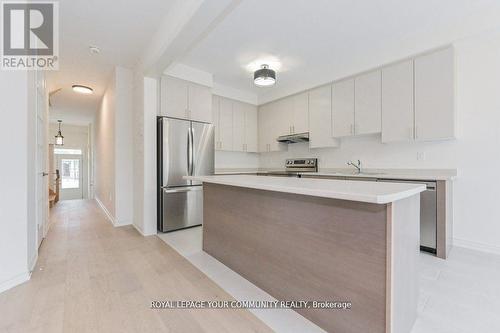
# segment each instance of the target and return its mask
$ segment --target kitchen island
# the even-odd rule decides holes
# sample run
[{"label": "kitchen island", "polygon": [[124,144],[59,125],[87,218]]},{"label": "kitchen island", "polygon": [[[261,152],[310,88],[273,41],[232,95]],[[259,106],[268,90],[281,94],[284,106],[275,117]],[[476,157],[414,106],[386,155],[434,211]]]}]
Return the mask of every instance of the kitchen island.
[{"label": "kitchen island", "polygon": [[204,202],[203,250],[279,300],[350,302],[351,309],[322,309],[304,308],[295,310],[328,332],[389,332],[406,333],[410,331],[416,316],[418,293],[418,279],[417,268],[419,249],[419,193],[426,189],[423,185],[277,177],[263,177],[248,175],[186,177],[203,182]]}]

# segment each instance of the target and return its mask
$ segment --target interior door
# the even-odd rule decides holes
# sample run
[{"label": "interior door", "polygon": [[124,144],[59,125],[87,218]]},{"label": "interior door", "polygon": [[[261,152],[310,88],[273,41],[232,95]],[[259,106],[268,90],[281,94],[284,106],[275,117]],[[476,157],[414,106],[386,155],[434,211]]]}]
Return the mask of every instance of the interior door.
[{"label": "interior door", "polygon": [[58,154],[57,157],[57,164],[60,171],[61,178],[60,199],[63,200],[68,200],[83,199],[83,176],[82,167],[83,161],[81,155],[66,155]]},{"label": "interior door", "polygon": [[47,160],[48,156],[47,125],[48,100],[46,95],[45,80],[42,73],[37,72],[36,75],[36,157],[36,201],[37,239],[37,243],[39,247],[45,235],[48,224],[48,165]]}]

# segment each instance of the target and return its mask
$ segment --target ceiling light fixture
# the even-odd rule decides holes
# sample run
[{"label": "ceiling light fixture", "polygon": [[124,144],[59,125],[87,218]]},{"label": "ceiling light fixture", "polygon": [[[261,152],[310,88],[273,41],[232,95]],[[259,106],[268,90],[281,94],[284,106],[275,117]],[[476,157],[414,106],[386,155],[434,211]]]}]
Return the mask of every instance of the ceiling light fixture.
[{"label": "ceiling light fixture", "polygon": [[61,132],[61,126],[62,120],[58,120],[59,125],[59,129],[57,135],[55,137],[55,145],[59,146],[63,146],[64,140],[64,138]]},{"label": "ceiling light fixture", "polygon": [[260,87],[266,87],[274,85],[276,82],[276,73],[274,70],[270,69],[268,65],[267,64],[263,64],[260,69],[256,70],[254,73],[254,84]]},{"label": "ceiling light fixture", "polygon": [[96,55],[100,53],[100,49],[96,46],[89,46],[89,50],[91,54]]},{"label": "ceiling light fixture", "polygon": [[73,85],[72,87],[73,91],[83,94],[93,94],[93,89],[87,86],[79,85]]}]

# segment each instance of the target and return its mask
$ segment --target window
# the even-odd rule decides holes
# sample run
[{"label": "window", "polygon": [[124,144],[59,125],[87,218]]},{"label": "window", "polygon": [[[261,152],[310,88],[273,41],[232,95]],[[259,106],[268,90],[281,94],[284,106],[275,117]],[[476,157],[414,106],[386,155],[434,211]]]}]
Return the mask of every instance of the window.
[{"label": "window", "polygon": [[59,148],[55,148],[54,150],[54,154],[59,155],[80,155],[82,154],[82,150],[80,149],[73,149]]},{"label": "window", "polygon": [[62,166],[61,175],[61,188],[66,189],[79,188],[80,176],[80,159],[62,159],[61,162]]}]

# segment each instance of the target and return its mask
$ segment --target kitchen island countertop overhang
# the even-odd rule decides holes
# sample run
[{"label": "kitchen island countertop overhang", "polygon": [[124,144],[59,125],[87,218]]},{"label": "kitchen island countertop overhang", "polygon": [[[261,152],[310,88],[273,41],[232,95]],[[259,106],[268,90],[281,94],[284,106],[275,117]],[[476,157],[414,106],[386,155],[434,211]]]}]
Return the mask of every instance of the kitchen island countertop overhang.
[{"label": "kitchen island countertop overhang", "polygon": [[316,179],[308,179],[289,177],[274,177],[272,176],[264,177],[252,175],[218,175],[214,176],[187,176],[184,178],[202,182],[264,190],[320,197],[335,199],[381,204],[385,204],[409,197],[425,191],[425,186],[421,184],[386,183],[372,182]]}]

